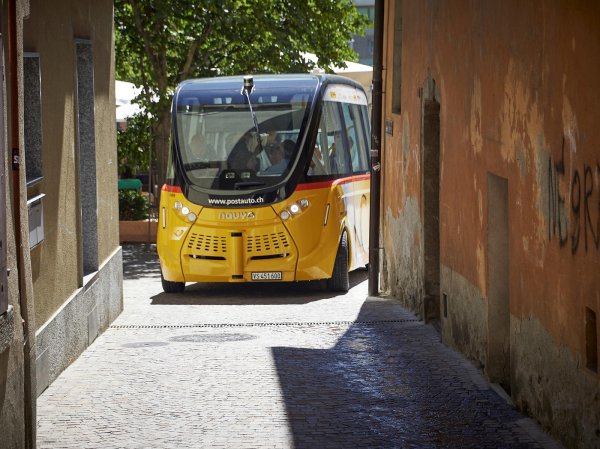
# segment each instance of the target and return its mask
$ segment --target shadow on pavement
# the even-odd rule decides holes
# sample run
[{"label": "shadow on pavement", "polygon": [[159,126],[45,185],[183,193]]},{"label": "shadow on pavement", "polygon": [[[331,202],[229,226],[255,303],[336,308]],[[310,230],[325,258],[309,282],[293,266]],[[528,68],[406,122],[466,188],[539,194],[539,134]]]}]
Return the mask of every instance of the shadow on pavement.
[{"label": "shadow on pavement", "polygon": [[[254,305],[267,304],[275,305],[302,304],[334,297],[340,293],[326,291],[324,281],[309,281],[307,282],[279,283],[268,282],[254,283],[188,283],[184,292],[179,294],[171,293],[160,293],[152,297],[152,305],[222,305],[226,304],[235,305],[250,304]],[[146,278],[160,279],[160,266],[155,245],[138,244],[136,245],[123,245],[123,267],[124,279],[132,280]],[[354,287],[367,279],[368,275],[366,270],[357,270],[350,273],[350,288]]]},{"label": "shadow on pavement", "polygon": [[160,279],[160,266],[156,249],[156,245],[144,244],[133,244],[127,245],[122,245],[123,257],[123,273],[124,279],[128,279],[132,280],[151,277]]},{"label": "shadow on pavement", "polygon": [[[194,283],[186,285],[185,291],[179,294],[161,293],[151,297],[153,305],[277,305],[304,304],[334,297],[342,293],[325,291],[323,281],[311,281],[309,282],[277,283],[270,282],[252,283]],[[365,281],[367,277],[367,271],[355,271],[350,274],[350,284],[351,288]]]},{"label": "shadow on pavement", "polygon": [[320,447],[335,448],[509,448],[539,447],[519,441],[512,432],[514,422],[522,417],[489,389],[479,390],[465,380],[464,367],[449,355],[451,351],[444,347],[435,331],[392,302],[369,298],[364,304],[356,321],[331,349],[313,349],[286,347],[276,347],[272,349],[295,449]]}]

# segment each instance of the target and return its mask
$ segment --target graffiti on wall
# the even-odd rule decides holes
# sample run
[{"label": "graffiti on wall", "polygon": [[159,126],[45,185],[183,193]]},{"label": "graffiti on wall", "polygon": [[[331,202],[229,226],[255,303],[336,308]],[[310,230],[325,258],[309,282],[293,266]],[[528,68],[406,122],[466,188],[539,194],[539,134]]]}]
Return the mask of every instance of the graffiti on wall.
[{"label": "graffiti on wall", "polygon": [[[570,247],[572,254],[576,254],[581,247],[586,252],[600,249],[600,162],[591,165],[586,163],[579,167],[575,167],[570,173],[566,173],[565,166],[565,140],[563,136],[560,160],[555,161],[549,156],[548,171],[548,240],[557,239],[561,248]],[[561,190],[560,185],[568,187],[567,192]]]}]

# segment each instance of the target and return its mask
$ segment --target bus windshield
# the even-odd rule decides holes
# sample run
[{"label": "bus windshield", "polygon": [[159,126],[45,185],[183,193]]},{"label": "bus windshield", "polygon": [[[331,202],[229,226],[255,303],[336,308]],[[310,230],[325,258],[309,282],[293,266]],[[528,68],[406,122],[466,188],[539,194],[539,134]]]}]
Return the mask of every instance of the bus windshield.
[{"label": "bus windshield", "polygon": [[262,89],[250,94],[252,109],[255,113],[258,127],[255,126],[248,101],[238,90],[194,90],[180,93],[176,106],[176,131],[183,169],[190,183],[203,189],[212,190],[250,190],[276,185],[286,178],[300,152],[298,148],[304,134],[313,93],[310,89],[304,90],[279,88],[266,91]]}]

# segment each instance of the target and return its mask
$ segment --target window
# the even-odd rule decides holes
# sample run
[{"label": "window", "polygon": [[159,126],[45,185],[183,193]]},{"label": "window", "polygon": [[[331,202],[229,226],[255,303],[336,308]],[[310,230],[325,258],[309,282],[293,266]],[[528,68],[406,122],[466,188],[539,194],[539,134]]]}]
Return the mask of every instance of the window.
[{"label": "window", "polygon": [[76,99],[77,139],[79,163],[79,201],[81,209],[81,219],[83,271],[84,276],[97,271],[98,267],[97,214],[96,165],[95,131],[93,62],[92,45],[90,41],[77,39],[75,43],[76,51]]},{"label": "window", "polygon": [[401,72],[402,66],[401,62],[402,54],[402,0],[395,0],[394,26],[393,61],[393,65],[392,96],[392,112],[398,114],[401,112],[401,89],[402,85],[401,80]]},{"label": "window", "polygon": [[[367,16],[367,17],[372,23],[374,20],[375,10],[375,6],[359,6],[355,9],[357,9],[358,13]],[[373,24],[370,25],[373,26]]]},{"label": "window", "polygon": [[323,109],[317,139],[315,146],[311,163],[307,173],[308,176],[317,176],[330,175],[341,176],[350,174],[350,165],[347,152],[348,140],[343,130],[343,124],[340,112],[341,104],[337,102],[325,101],[323,104]]},{"label": "window", "polygon": [[352,170],[355,173],[364,173],[369,170],[368,157],[366,150],[368,147],[366,139],[367,137],[364,125],[361,118],[361,106],[356,104],[342,103],[342,107],[344,119],[344,123],[347,131],[349,148]]},{"label": "window", "polygon": [[29,234],[29,246],[32,248],[43,242],[44,238],[43,205],[43,199],[46,194],[41,194],[27,200],[28,212]]},{"label": "window", "polygon": [[24,53],[24,90],[23,94],[24,100],[24,127],[26,131],[24,137],[24,147],[26,170],[26,180],[28,187],[38,183],[42,178],[42,129],[41,96],[40,59],[39,54],[35,53]]}]

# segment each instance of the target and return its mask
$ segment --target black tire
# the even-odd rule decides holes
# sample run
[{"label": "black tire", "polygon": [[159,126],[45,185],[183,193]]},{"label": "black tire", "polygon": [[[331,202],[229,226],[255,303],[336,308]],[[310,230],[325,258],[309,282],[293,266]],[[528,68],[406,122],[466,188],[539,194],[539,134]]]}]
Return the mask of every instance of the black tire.
[{"label": "black tire", "polygon": [[347,292],[349,289],[348,256],[348,244],[346,232],[343,232],[340,241],[334,265],[332,276],[331,278],[327,280],[327,290],[332,291],[336,291]]},{"label": "black tire", "polygon": [[185,282],[174,282],[165,280],[161,272],[161,281],[163,289],[165,293],[180,293],[184,291],[185,287]]}]

